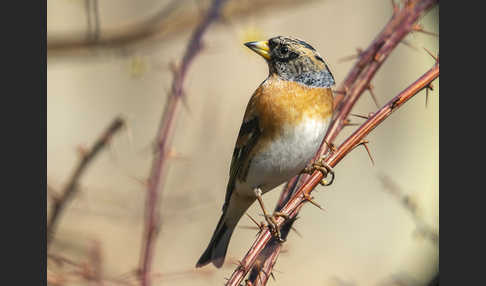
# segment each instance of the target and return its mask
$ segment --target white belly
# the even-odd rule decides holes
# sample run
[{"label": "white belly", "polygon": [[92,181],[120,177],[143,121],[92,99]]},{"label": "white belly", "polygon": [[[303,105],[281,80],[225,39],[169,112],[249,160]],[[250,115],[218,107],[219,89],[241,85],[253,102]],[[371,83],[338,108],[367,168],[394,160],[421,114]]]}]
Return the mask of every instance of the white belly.
[{"label": "white belly", "polygon": [[330,120],[323,121],[319,119],[307,119],[297,126],[292,128],[284,127],[284,131],[282,135],[271,143],[271,145],[262,152],[253,158],[250,164],[248,175],[245,182],[237,182],[238,185],[249,191],[259,186],[263,192],[267,192],[301,172],[308,162],[316,153],[325,135]]}]

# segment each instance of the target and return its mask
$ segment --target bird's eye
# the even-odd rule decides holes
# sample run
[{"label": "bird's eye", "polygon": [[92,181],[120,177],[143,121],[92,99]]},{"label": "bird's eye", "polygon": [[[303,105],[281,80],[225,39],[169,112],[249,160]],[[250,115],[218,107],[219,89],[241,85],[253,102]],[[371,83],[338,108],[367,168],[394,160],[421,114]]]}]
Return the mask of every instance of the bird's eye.
[{"label": "bird's eye", "polygon": [[281,46],[279,50],[282,55],[287,54],[288,50],[289,49],[285,46]]}]

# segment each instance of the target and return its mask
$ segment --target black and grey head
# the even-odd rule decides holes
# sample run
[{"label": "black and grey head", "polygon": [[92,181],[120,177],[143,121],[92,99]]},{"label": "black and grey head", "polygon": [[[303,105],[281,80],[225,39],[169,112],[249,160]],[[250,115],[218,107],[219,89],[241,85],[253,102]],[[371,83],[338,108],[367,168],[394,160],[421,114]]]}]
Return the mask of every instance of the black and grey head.
[{"label": "black and grey head", "polygon": [[298,82],[308,86],[319,87],[330,87],[335,84],[334,78],[327,65],[317,51],[312,46],[305,42],[296,38],[291,37],[277,36],[265,41],[253,42],[245,43],[245,45],[260,55],[265,58],[269,66],[270,74],[276,74],[284,79]]}]

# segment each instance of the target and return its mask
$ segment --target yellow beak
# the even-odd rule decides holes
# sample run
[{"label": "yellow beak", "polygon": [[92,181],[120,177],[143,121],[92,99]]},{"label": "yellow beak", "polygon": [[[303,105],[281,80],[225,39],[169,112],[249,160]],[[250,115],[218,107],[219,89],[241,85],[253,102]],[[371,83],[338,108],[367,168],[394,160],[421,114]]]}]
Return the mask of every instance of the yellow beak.
[{"label": "yellow beak", "polygon": [[255,42],[248,42],[244,44],[246,46],[255,52],[263,57],[268,60],[270,59],[270,50],[268,45],[268,41],[257,41]]}]

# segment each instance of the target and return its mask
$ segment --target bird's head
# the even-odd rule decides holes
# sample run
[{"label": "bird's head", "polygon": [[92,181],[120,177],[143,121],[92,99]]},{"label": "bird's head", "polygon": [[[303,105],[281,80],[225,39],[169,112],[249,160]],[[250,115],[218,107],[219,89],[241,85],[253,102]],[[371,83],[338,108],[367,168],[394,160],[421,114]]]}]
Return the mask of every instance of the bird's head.
[{"label": "bird's head", "polygon": [[329,87],[334,85],[334,78],[323,59],[313,47],[304,41],[291,37],[277,36],[265,41],[249,42],[244,44],[249,48],[264,58],[268,63],[270,74],[276,74],[285,80],[290,80],[302,83],[308,86],[319,87]]}]

